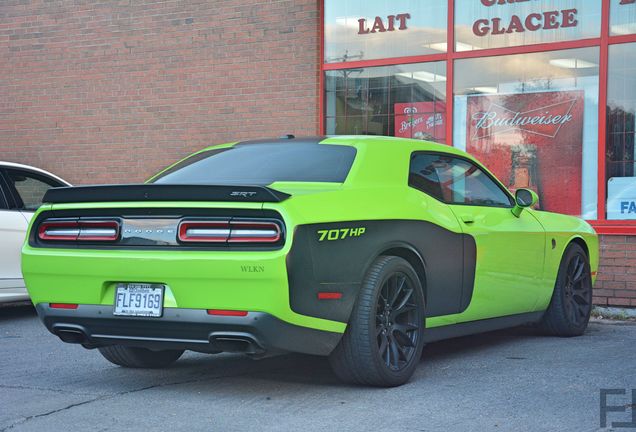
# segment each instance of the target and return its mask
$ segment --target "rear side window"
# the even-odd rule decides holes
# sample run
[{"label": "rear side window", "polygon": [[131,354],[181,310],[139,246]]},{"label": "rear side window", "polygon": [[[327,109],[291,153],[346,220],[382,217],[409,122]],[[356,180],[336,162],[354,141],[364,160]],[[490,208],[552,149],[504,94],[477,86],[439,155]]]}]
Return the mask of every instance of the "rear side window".
[{"label": "rear side window", "polygon": [[419,153],[412,156],[409,177],[409,185],[430,195],[439,200],[449,204],[455,204],[500,207],[510,207],[512,203],[511,199],[491,177],[478,166],[464,159],[438,154]]},{"label": "rear side window", "polygon": [[259,144],[239,144],[233,147],[206,151],[192,156],[179,163],[154,179],[153,183],[176,184],[220,184],[243,185],[267,185],[279,181],[302,182],[344,182],[355,159],[356,149],[350,146],[319,144],[289,143],[263,143]]},{"label": "rear side window", "polygon": [[53,187],[58,187],[63,185],[55,180],[39,174],[21,170],[13,169],[6,169],[6,177],[10,188],[12,188],[14,197],[17,202],[17,208],[21,210],[34,211],[42,204],[42,199],[47,190]]}]

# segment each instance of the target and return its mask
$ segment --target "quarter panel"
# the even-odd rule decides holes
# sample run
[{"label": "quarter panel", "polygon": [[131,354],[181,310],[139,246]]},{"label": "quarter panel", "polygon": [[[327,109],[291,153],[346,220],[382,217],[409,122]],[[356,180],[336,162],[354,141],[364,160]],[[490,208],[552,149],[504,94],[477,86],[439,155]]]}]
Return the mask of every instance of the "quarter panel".
[{"label": "quarter panel", "polygon": [[[431,222],[411,220],[363,220],[357,221],[301,225],[296,228],[293,242],[287,262],[291,309],[300,314],[343,322],[347,322],[367,270],[375,258],[390,248],[404,246],[416,251],[422,258],[425,271],[425,286],[427,305],[427,317],[459,313],[470,302],[462,301],[462,297],[472,293],[475,263],[475,245],[473,237],[444,229]],[[339,300],[318,300],[318,292],[340,292],[344,296]],[[348,233],[359,233],[362,228],[364,233],[357,235],[348,235]],[[464,252],[465,248],[467,261],[464,266]]]},{"label": "quarter panel", "polygon": [[546,253],[544,275],[545,284],[547,288],[543,291],[535,306],[535,310],[545,310],[549,305],[561,260],[567,246],[576,238],[582,239],[586,244],[589,255],[593,282],[595,282],[599,264],[599,244],[597,235],[593,228],[582,219],[566,215],[542,211],[530,210],[531,214],[539,221],[546,231]]}]

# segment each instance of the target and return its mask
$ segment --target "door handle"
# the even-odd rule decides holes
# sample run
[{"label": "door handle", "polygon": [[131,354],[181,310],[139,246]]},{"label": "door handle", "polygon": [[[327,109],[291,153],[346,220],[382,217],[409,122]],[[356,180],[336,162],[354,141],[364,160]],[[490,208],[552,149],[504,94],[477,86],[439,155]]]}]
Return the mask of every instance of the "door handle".
[{"label": "door handle", "polygon": [[462,214],[461,219],[465,224],[472,224],[474,221],[474,219],[472,215],[463,215]]}]

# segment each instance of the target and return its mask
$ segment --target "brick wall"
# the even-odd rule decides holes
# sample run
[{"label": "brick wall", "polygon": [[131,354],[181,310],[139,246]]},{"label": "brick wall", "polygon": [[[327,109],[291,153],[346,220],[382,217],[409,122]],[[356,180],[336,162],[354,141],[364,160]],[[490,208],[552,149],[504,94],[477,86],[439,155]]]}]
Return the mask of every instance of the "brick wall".
[{"label": "brick wall", "polygon": [[594,291],[594,303],[598,305],[619,307],[636,306],[636,236],[600,236],[601,252],[600,266]]},{"label": "brick wall", "polygon": [[74,183],[129,182],[140,181],[167,164],[195,150],[215,143],[293,133],[304,135],[318,132],[319,0],[111,0],[1,0],[0,5],[0,159],[31,164],[51,171]]}]

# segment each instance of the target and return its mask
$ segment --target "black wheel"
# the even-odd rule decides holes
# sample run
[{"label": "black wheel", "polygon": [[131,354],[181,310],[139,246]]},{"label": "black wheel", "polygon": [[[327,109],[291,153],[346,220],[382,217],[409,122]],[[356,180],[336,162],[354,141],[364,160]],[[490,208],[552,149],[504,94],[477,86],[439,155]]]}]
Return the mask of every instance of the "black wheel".
[{"label": "black wheel", "polygon": [[551,302],[539,327],[545,332],[552,335],[567,337],[576,336],[583,334],[588,324],[592,308],[592,281],[588,256],[579,244],[572,243],[566,248],[559,269]]},{"label": "black wheel", "polygon": [[328,358],[334,371],[341,380],[352,383],[388,387],[400,385],[406,382],[412,375],[419,362],[424,344],[423,335],[425,320],[423,291],[418,276],[408,262],[402,258],[390,256],[381,256],[373,263],[365,277],[343,338]]},{"label": "black wheel", "polygon": [[172,350],[154,351],[143,348],[127,347],[119,345],[99,347],[99,352],[110,362],[120,366],[131,368],[161,368],[169,366],[178,360],[184,351],[182,350]]}]

